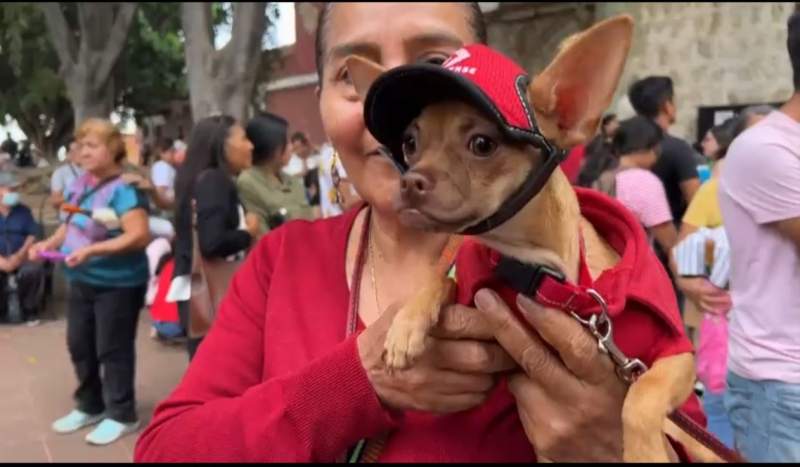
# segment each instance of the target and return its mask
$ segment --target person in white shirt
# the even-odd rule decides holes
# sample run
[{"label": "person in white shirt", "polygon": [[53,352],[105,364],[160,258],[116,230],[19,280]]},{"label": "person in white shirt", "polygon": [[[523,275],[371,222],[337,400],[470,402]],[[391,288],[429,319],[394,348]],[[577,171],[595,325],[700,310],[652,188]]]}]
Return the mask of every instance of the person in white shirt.
[{"label": "person in white shirt", "polygon": [[282,171],[291,176],[299,176],[303,177],[311,170],[318,168],[321,157],[319,153],[310,143],[306,135],[302,132],[295,132],[290,138],[291,149],[293,153],[289,161]]},{"label": "person in white shirt", "polygon": [[158,147],[159,155],[159,160],[154,163],[151,172],[151,180],[157,194],[154,203],[163,209],[167,209],[171,208],[174,202],[174,185],[176,174],[174,159],[175,151],[174,145],[171,139],[166,138],[159,141]]},{"label": "person in white shirt", "polygon": [[81,176],[84,172],[77,162],[78,150],[78,143],[72,139],[67,146],[68,149],[66,157],[66,162],[55,170],[52,175],[50,200],[51,204],[55,209],[59,209],[64,200],[64,192],[72,184],[74,180]]}]

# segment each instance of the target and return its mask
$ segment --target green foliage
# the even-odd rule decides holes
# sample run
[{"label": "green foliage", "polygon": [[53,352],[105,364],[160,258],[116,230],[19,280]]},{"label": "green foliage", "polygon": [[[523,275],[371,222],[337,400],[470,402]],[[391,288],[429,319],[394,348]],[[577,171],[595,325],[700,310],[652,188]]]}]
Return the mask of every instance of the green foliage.
[{"label": "green foliage", "polygon": [[188,98],[183,41],[180,18],[180,2],[148,3],[140,4],[128,38],[128,42],[117,65],[115,76],[116,92],[115,105],[133,109],[134,113],[133,117],[137,119],[158,113],[166,107],[172,100]]},{"label": "green foliage", "polygon": [[50,146],[63,140],[64,134],[71,131],[71,111],[64,84],[58,74],[59,61],[44,32],[46,28],[43,16],[32,3],[0,3],[0,90],[0,116],[5,121],[5,116],[9,115],[16,120],[27,136],[40,146]]}]

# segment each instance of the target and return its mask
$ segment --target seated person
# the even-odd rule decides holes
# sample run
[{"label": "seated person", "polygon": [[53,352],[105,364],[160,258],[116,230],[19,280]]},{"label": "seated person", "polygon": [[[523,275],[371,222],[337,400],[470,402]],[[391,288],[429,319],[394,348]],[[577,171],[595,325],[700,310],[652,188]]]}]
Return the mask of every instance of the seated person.
[{"label": "seated person", "polygon": [[[39,228],[33,217],[30,209],[20,203],[19,194],[16,190],[19,184],[13,174],[5,172],[0,174],[0,314],[4,316],[11,322],[19,322],[27,318],[33,324],[37,323],[34,319],[44,291],[44,270],[42,265],[27,261],[28,250],[38,236]],[[16,287],[16,299],[12,292]]]}]

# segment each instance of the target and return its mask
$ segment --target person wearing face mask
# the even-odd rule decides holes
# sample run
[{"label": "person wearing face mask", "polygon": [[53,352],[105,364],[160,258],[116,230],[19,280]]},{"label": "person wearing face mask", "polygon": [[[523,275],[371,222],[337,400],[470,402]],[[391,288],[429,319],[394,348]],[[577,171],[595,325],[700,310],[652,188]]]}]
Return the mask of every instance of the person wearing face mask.
[{"label": "person wearing face mask", "polygon": [[4,316],[9,322],[19,322],[27,318],[30,325],[39,323],[35,318],[43,296],[44,286],[44,270],[42,265],[27,261],[28,251],[40,234],[40,230],[29,208],[20,202],[20,196],[17,190],[19,183],[13,173],[3,172],[0,176],[0,293],[0,316]]}]

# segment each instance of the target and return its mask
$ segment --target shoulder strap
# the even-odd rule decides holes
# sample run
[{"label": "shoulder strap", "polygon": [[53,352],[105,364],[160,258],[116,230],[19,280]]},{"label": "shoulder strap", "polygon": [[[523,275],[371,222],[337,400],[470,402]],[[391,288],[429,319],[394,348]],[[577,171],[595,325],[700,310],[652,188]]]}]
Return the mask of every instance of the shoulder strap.
[{"label": "shoulder strap", "polygon": [[76,202],[76,205],[80,206],[84,201],[97,192],[106,185],[110,183],[119,178],[122,174],[118,174],[104,179],[99,182],[95,186],[88,190],[83,192]]}]

